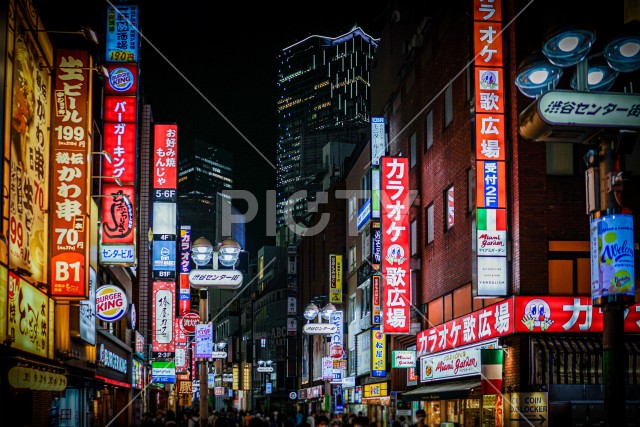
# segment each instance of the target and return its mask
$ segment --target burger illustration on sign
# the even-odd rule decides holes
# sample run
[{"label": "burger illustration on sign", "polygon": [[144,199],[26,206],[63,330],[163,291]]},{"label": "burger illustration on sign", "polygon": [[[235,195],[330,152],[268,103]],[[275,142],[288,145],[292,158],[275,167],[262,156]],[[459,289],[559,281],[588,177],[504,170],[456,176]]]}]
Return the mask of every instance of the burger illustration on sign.
[{"label": "burger illustration on sign", "polygon": [[117,286],[111,285],[105,285],[98,288],[96,292],[96,316],[101,320],[108,322],[114,322],[120,319],[126,314],[128,306],[128,301],[125,292]]}]

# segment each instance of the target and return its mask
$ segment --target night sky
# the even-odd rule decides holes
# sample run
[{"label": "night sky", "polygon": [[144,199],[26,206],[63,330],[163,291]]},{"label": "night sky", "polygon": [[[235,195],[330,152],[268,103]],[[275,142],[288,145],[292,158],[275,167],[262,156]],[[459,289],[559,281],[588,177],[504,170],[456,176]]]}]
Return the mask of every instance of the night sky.
[{"label": "night sky", "polygon": [[[275,190],[275,170],[238,132],[242,133],[272,164],[276,164],[276,57],[281,49],[312,34],[334,37],[347,32],[356,24],[372,36],[379,37],[381,29],[390,14],[386,1],[350,2],[289,3],[260,2],[255,6],[246,2],[172,2],[153,0],[141,0],[140,4],[140,29],[143,34],[140,61],[142,91],[146,102],[151,105],[155,122],[178,122],[180,144],[190,143],[194,137],[208,141],[232,152],[234,156],[234,187],[253,192],[261,205],[259,216],[247,225],[247,250],[254,253],[264,244],[275,244],[275,239],[265,237],[264,203],[266,190]],[[87,24],[103,35],[107,2],[102,0],[33,0],[46,28],[52,30],[76,30]],[[52,35],[59,42],[70,43],[79,36]],[[237,129],[233,128],[222,116],[223,114]],[[104,53],[103,44],[97,54]]]}]

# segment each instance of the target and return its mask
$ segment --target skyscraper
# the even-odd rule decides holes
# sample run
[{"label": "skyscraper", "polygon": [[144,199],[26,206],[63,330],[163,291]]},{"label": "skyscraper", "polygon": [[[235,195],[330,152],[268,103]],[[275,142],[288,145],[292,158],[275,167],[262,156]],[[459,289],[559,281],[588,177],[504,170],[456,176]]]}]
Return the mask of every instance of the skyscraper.
[{"label": "skyscraper", "polygon": [[[322,149],[328,143],[355,144],[368,138],[370,115],[370,71],[372,59],[379,42],[355,25],[348,33],[335,37],[329,37],[314,35],[283,49],[278,58],[278,83],[279,97],[277,103],[278,114],[277,179],[277,219],[278,227],[285,225],[285,217],[300,218],[307,213],[306,202],[315,200],[315,194],[322,186],[322,180],[328,171],[323,158]],[[294,193],[302,190],[308,191],[306,198],[299,195],[291,197]]]},{"label": "skyscraper", "polygon": [[191,144],[183,144],[180,149],[178,167],[178,201],[179,223],[183,225],[190,225],[193,239],[203,236],[213,242],[217,237],[215,224],[217,201],[217,194],[233,188],[233,157],[231,153],[210,143],[195,138]]}]

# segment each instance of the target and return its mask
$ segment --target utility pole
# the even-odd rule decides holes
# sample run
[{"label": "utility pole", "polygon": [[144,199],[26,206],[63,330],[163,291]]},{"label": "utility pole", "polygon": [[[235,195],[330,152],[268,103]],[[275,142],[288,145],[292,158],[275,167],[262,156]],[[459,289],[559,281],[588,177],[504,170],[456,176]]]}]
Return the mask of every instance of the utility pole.
[{"label": "utility pole", "polygon": [[[200,384],[199,423],[200,427],[208,427],[208,374],[207,359],[200,359],[200,369],[199,374]],[[200,289],[199,307],[201,323],[206,324],[208,321],[208,306],[207,295],[208,291],[205,289]]]},{"label": "utility pole", "polygon": [[[605,136],[599,145],[598,154],[592,153],[587,164],[592,167],[587,172],[587,197],[590,189],[599,196],[599,204],[595,201],[588,202],[588,210],[590,211],[592,256],[592,272],[598,272],[598,276],[591,280],[599,284],[600,292],[594,296],[592,288],[593,307],[601,307],[603,314],[603,365],[604,411],[605,426],[610,427],[626,425],[626,401],[624,356],[625,352],[624,335],[624,309],[635,302],[632,297],[624,293],[609,292],[613,278],[606,278],[599,271],[602,258],[599,245],[605,245],[596,221],[601,218],[624,213],[621,203],[622,181],[623,174],[620,163],[620,151],[625,151],[621,147],[628,143],[627,137],[635,138],[635,132],[628,134],[624,131],[619,131],[616,138]],[[599,180],[596,182],[596,169]]]}]

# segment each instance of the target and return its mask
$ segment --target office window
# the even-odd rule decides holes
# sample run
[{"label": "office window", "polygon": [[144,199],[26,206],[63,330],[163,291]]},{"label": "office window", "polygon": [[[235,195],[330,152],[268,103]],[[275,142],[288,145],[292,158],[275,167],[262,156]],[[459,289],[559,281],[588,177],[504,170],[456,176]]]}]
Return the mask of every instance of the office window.
[{"label": "office window", "polygon": [[354,294],[349,297],[349,323],[353,322],[356,318],[355,314],[357,309],[356,300],[356,294]]},{"label": "office window", "polygon": [[412,256],[417,254],[417,221],[415,220],[410,223],[410,252]]},{"label": "office window", "polygon": [[425,209],[426,213],[425,214],[427,227],[426,228],[426,244],[433,242],[434,238],[434,214],[433,203]]},{"label": "office window", "polygon": [[589,295],[591,291],[590,286],[590,249],[588,241],[549,241],[548,264],[548,283],[550,295]]},{"label": "office window", "polygon": [[361,294],[361,308],[360,317],[361,319],[371,315],[371,281],[367,280],[360,288]]},{"label": "office window", "polygon": [[348,204],[349,220],[353,220],[357,210],[357,202],[356,195],[354,192],[349,198]]},{"label": "office window", "polygon": [[356,245],[354,242],[354,244],[349,250],[348,258],[349,266],[349,272],[355,270],[356,266]]},{"label": "office window", "polygon": [[468,284],[457,289],[453,293],[453,317],[456,318],[472,312],[472,291],[471,284]]},{"label": "office window", "polygon": [[430,148],[433,144],[433,111],[431,111],[426,115],[425,132],[425,151]]},{"label": "office window", "polygon": [[438,298],[428,303],[428,328],[438,325],[443,323],[443,298]]},{"label": "office window", "polygon": [[417,136],[415,132],[410,136],[410,168],[416,167],[415,166],[417,162],[416,156],[417,158]]},{"label": "office window", "polygon": [[361,235],[361,262],[365,262],[371,255],[371,237],[370,233],[369,226],[365,226]]},{"label": "office window", "polygon": [[444,125],[445,129],[453,120],[453,110],[452,87],[452,83],[445,89],[444,98],[445,105],[444,114]]},{"label": "office window", "polygon": [[472,78],[472,69],[474,69],[474,67],[467,67],[465,71],[465,81],[466,97],[466,101],[470,101],[472,93],[472,86],[471,82]]},{"label": "office window", "polygon": [[450,186],[445,192],[446,205],[444,210],[446,214],[445,222],[446,226],[446,230],[451,229],[454,225],[454,218],[455,220],[454,211],[454,186]]},{"label": "office window", "polygon": [[546,151],[546,168],[547,175],[564,176],[572,176],[574,173],[574,162],[573,145],[566,143],[558,143],[548,142],[545,143]]},{"label": "office window", "polygon": [[444,297],[443,301],[444,305],[443,317],[443,321],[448,321],[452,319],[453,317],[453,295],[451,294],[446,294]]}]

